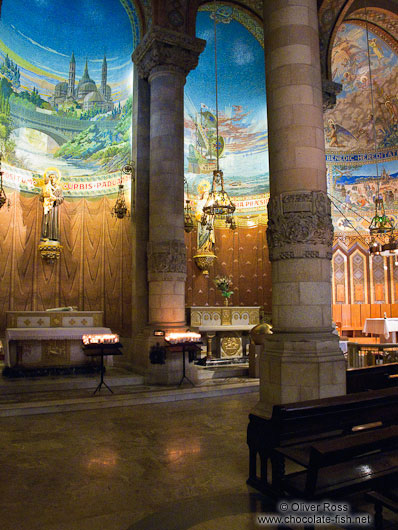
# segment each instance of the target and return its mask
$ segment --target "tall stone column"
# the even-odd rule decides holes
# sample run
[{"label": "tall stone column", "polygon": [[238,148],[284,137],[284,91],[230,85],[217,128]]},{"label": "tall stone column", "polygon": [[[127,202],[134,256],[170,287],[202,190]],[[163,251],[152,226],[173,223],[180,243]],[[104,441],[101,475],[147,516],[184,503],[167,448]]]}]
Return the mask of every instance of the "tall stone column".
[{"label": "tall stone column", "polygon": [[[149,206],[149,238],[147,250],[149,329],[177,330],[185,327],[185,301],[186,255],[184,236],[184,88],[186,76],[190,70],[196,67],[200,53],[205,48],[205,41],[174,31],[154,26],[146,35],[133,54],[133,59],[142,78],[148,79],[150,87],[150,129]],[[174,382],[168,376],[166,382]]]},{"label": "tall stone column", "polygon": [[330,203],[326,193],[326,175],[317,11],[317,0],[303,0],[292,2],[281,0],[265,0],[264,5],[264,26],[270,168],[270,200],[268,206],[268,224],[267,237],[272,268],[272,305],[273,331],[265,345],[260,364],[261,389],[256,414],[268,417],[271,413],[273,404],[321,398],[345,393],[345,362],[338,345],[338,337],[332,334],[331,299],[331,255],[333,232]]}]

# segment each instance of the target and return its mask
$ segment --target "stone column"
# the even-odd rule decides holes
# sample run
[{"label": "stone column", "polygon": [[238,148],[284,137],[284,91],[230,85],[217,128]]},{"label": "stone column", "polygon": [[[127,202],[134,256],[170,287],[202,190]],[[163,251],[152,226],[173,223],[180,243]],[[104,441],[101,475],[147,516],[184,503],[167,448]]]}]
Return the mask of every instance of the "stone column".
[{"label": "stone column", "polygon": [[321,398],[345,393],[345,360],[338,346],[338,337],[332,334],[331,301],[331,263],[333,230],[330,205],[326,192],[326,174],[318,32],[317,0],[303,0],[292,2],[281,0],[265,0],[264,5],[264,26],[270,168],[270,200],[268,206],[268,224],[267,237],[272,270],[273,307],[272,312],[274,334],[267,338],[260,366],[261,388],[260,402],[256,408],[256,414],[266,417],[271,414],[273,404]]},{"label": "stone column", "polygon": [[[149,331],[158,328],[164,330],[177,330],[185,327],[185,302],[186,252],[184,238],[184,220],[183,215],[184,199],[184,87],[186,76],[190,70],[196,67],[200,53],[205,48],[205,41],[177,32],[154,26],[146,35],[133,54],[133,59],[142,78],[148,79],[150,87],[150,126],[149,211],[149,240],[147,248]],[[174,382],[168,377],[167,382]]]}]

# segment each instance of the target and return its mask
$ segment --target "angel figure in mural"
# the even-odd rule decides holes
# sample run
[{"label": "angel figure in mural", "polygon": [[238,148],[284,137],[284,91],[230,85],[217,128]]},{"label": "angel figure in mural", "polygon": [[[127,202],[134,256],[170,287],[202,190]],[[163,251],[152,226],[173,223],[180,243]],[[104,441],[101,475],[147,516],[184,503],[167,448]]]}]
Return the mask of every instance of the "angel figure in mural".
[{"label": "angel figure in mural", "polygon": [[59,240],[59,206],[64,200],[61,183],[60,184],[61,176],[57,168],[50,168],[45,171],[40,183],[41,189],[39,199],[43,204],[43,214],[41,232],[41,240]]},{"label": "angel figure in mural", "polygon": [[330,118],[328,121],[328,126],[326,136],[329,142],[329,147],[343,147],[344,145],[340,143],[341,136],[339,140],[339,135],[344,135],[348,139],[353,138],[354,140],[358,140],[352,133],[340,125],[336,123]]}]

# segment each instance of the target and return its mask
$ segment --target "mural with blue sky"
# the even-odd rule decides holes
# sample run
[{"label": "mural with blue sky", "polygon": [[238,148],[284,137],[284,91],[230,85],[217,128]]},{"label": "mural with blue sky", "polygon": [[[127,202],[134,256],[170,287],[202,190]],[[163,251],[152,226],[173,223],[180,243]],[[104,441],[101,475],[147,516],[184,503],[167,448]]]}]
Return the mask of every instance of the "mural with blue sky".
[{"label": "mural with blue sky", "polygon": [[[264,63],[264,51],[258,40],[258,28],[253,20],[242,12],[229,6],[216,4],[217,34],[219,134],[220,169],[224,171],[225,187],[233,198],[265,197],[269,188],[268,163],[267,121]],[[216,123],[214,5],[201,7],[197,15],[197,36],[207,41],[206,48],[200,57],[198,67],[188,75],[185,87],[185,174],[191,195],[199,199],[203,197],[203,193],[210,185],[216,157]]]},{"label": "mural with blue sky", "polygon": [[[133,69],[131,54],[139,40],[139,26],[137,14],[127,0],[60,0],[56,2],[48,0],[3,0],[0,24],[0,73],[1,89],[0,142],[5,162],[16,168],[41,173],[49,166],[57,166],[63,177],[96,175],[115,171],[131,157],[131,118]],[[127,2],[130,9],[124,9]]]}]

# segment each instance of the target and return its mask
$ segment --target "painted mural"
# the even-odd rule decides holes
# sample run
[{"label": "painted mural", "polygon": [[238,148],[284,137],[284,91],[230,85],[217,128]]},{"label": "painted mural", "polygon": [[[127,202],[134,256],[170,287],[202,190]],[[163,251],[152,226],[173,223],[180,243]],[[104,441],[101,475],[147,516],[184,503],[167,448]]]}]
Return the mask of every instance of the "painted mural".
[{"label": "painted mural", "polygon": [[[130,56],[138,40],[138,18],[129,1],[89,0],[82,2],[76,0],[53,2],[46,0],[3,0],[0,24],[0,146],[3,156],[4,182],[7,187],[37,193],[36,180],[50,167],[56,167],[61,174],[65,197],[98,195],[115,192],[120,181],[120,168],[130,160],[131,146],[132,84],[133,70]],[[112,39],[108,39],[104,27],[112,27],[118,30],[112,32]]]},{"label": "painted mural", "polygon": [[398,59],[396,53],[378,36],[369,31],[369,57],[368,53],[366,29],[356,24],[345,23],[339,28],[332,51],[332,66],[333,80],[342,84],[342,91],[338,96],[335,108],[325,113],[325,137],[329,192],[332,198],[334,223],[337,232],[350,233],[367,230],[374,211],[374,200],[379,194],[383,197],[387,214],[397,221],[398,191],[398,101],[397,95],[398,79]]},{"label": "painted mural", "polygon": [[[200,57],[198,67],[188,75],[185,87],[185,174],[190,195],[198,211],[204,203],[211,185],[212,173],[216,166],[216,151],[220,158],[220,168],[224,173],[225,188],[236,205],[238,214],[257,214],[265,212],[269,187],[267,127],[264,62],[262,30],[250,17],[238,9],[217,3],[216,8],[212,5],[202,7],[197,15],[197,36],[208,41],[205,50]],[[216,127],[217,123],[215,95],[214,17],[217,23],[218,99],[219,136],[217,141]]]}]

